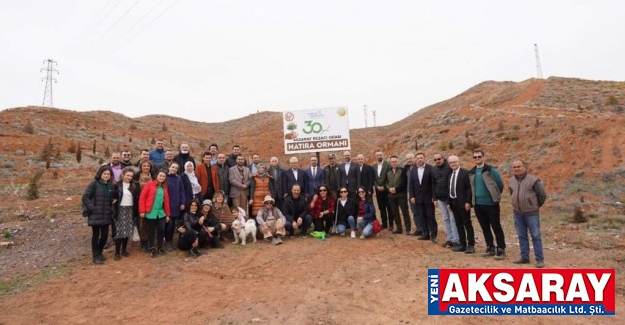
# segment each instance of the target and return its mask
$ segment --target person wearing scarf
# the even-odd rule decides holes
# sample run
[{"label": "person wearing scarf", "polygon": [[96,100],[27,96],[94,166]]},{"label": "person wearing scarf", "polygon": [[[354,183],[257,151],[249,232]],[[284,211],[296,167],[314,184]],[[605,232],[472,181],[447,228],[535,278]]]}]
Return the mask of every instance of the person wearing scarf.
[{"label": "person wearing scarf", "polygon": [[113,216],[113,205],[116,201],[115,189],[112,183],[113,171],[109,165],[104,165],[99,168],[94,180],[87,187],[82,197],[82,202],[85,211],[83,216],[87,217],[87,223],[92,229],[92,239],[91,243],[93,260],[93,264],[103,264],[106,259],[103,255],[103,250],[107,240],[108,234],[108,229],[112,222]]},{"label": "person wearing scarf", "polygon": [[187,201],[185,205],[188,205],[194,198],[200,202],[204,201],[203,200],[202,193],[202,189],[199,183],[199,181],[195,173],[195,168],[193,162],[186,162],[184,165],[184,173],[180,176],[182,177],[183,185],[185,188],[185,195]]}]

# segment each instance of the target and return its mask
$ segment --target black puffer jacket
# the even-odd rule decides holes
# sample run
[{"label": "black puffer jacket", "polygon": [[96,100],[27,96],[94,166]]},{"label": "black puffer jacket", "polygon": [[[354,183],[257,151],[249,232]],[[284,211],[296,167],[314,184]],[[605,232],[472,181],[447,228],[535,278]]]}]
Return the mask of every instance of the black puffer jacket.
[{"label": "black puffer jacket", "polygon": [[82,197],[82,202],[88,212],[88,226],[106,226],[112,224],[113,212],[113,201],[116,197],[115,186],[108,182],[104,182],[100,180],[93,180],[87,187]]},{"label": "black puffer jacket", "polygon": [[447,201],[449,194],[449,185],[450,177],[452,170],[446,160],[444,160],[442,166],[437,166],[433,165],[431,171],[432,175],[432,179],[433,193],[435,198],[442,201]]}]

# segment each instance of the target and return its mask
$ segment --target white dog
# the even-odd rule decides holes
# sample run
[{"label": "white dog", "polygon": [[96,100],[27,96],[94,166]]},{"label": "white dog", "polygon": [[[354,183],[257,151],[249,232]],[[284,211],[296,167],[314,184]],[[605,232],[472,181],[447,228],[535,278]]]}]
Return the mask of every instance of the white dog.
[{"label": "white dog", "polygon": [[254,220],[252,219],[245,221],[245,212],[242,208],[238,208],[238,215],[235,220],[232,224],[232,229],[234,236],[234,244],[238,244],[238,240],[241,239],[241,245],[246,245],[246,240],[248,235],[252,235],[253,241],[256,244],[256,238],[257,228]]}]

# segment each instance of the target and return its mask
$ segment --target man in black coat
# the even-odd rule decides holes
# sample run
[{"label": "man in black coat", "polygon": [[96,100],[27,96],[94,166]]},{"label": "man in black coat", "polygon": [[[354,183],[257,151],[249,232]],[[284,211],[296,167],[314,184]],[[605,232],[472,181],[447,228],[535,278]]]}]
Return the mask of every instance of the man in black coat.
[{"label": "man in black coat", "polygon": [[343,155],[344,159],[344,163],[339,165],[340,176],[340,187],[346,187],[350,195],[356,195],[358,186],[358,168],[357,164],[351,161],[351,154],[349,151],[345,151]]},{"label": "man in black coat", "polygon": [[431,165],[425,163],[425,157],[423,153],[419,152],[415,157],[417,167],[412,169],[409,176],[409,185],[410,200],[416,207],[422,223],[421,227],[422,235],[419,240],[430,240],[435,243],[437,242],[437,224],[434,212],[432,179],[432,169]]},{"label": "man in black coat", "polygon": [[472,196],[471,188],[468,171],[460,166],[459,160],[457,156],[452,155],[447,159],[452,170],[449,182],[449,196],[448,203],[454,215],[459,237],[459,244],[454,246],[452,250],[456,252],[460,252],[464,251],[467,255],[475,252],[475,240],[474,229],[471,222],[470,215]]},{"label": "man in black coat", "polygon": [[282,174],[284,170],[280,167],[279,160],[277,157],[271,157],[270,161],[270,165],[267,170],[267,172],[273,181],[275,185],[272,190],[271,196],[275,199],[277,208],[281,210],[283,209],[284,200],[282,193],[282,185],[281,180]]},{"label": "man in black coat", "polygon": [[301,195],[307,199],[307,192],[306,194],[307,184],[307,179],[303,170],[299,168],[299,163],[297,157],[290,157],[289,161],[291,168],[284,170],[282,174],[281,181],[281,191],[284,199],[290,195],[292,186],[295,184],[299,184],[301,189]]},{"label": "man in black coat", "polygon": [[372,167],[374,171],[374,178],[375,194],[382,221],[382,229],[388,229],[388,222],[392,223],[394,222],[387,217],[393,214],[391,214],[388,196],[388,190],[386,187],[386,179],[387,173],[390,168],[389,162],[385,161],[382,150],[378,149],[375,153],[377,162]]},{"label": "man in black coat", "polygon": [[325,184],[329,190],[329,195],[335,199],[337,198],[340,184],[341,173],[339,169],[339,165],[336,162],[336,155],[332,153],[328,155],[329,164],[324,167],[324,172]]},{"label": "man in black coat", "polygon": [[357,178],[358,182],[357,183],[359,188],[360,186],[364,187],[369,195],[372,195],[373,187],[374,183],[375,175],[373,168],[369,165],[365,164],[365,160],[364,155],[360,154],[357,157],[358,169]]},{"label": "man in black coat", "polygon": [[446,240],[442,245],[443,247],[450,248],[458,244],[458,238],[457,229],[453,213],[448,207],[449,188],[450,175],[452,170],[447,162],[440,153],[436,153],[433,155],[434,165],[432,168],[432,179],[434,198],[434,204],[438,204],[441,212],[446,234]]},{"label": "man in black coat", "polygon": [[178,173],[179,175],[185,172],[185,164],[192,161],[193,165],[195,171],[196,163],[194,157],[191,156],[190,153],[189,145],[186,143],[182,143],[180,146],[180,150],[179,154],[174,157],[174,161],[178,163],[179,165]]}]

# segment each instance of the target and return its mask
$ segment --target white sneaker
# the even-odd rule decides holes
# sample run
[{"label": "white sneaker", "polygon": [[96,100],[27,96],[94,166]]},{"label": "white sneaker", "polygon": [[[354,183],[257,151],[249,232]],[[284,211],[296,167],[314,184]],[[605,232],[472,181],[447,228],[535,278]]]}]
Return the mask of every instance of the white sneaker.
[{"label": "white sneaker", "polygon": [[366,236],[362,235],[361,234],[360,239],[365,239],[365,237]]},{"label": "white sneaker", "polygon": [[351,232],[351,238],[356,238],[356,233],[353,229]]}]

